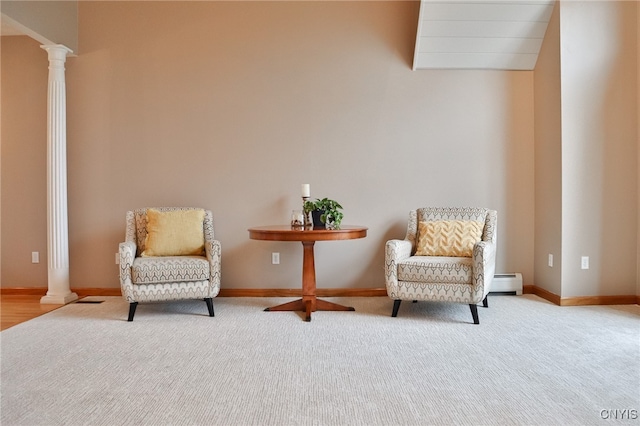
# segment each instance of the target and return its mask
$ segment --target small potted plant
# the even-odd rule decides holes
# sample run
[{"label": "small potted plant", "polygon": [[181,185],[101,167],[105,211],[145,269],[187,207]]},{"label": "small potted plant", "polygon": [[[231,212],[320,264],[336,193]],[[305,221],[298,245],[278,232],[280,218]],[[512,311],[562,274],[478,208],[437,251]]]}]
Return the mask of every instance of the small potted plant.
[{"label": "small potted plant", "polygon": [[317,199],[314,201],[306,201],[304,207],[305,213],[311,212],[313,219],[314,228],[340,229],[339,228],[344,215],[342,211],[343,208],[337,201],[326,198],[321,199]]}]

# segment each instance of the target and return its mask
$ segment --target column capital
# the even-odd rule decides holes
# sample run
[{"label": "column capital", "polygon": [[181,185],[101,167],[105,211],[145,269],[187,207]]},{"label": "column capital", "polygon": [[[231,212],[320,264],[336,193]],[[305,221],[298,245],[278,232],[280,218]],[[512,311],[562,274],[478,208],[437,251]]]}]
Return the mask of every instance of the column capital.
[{"label": "column capital", "polygon": [[73,51],[67,47],[61,44],[56,44],[52,45],[41,45],[40,47],[48,52],[48,56],[49,60],[66,60],[66,56],[73,53]]}]

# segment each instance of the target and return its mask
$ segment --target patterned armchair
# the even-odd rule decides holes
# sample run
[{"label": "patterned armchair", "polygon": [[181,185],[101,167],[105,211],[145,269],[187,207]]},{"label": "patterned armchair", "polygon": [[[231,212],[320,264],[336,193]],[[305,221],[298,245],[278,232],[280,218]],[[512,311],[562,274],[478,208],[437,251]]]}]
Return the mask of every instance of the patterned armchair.
[{"label": "patterned armchair", "polygon": [[[410,212],[406,236],[404,240],[388,240],[385,247],[385,277],[388,296],[394,300],[392,316],[396,317],[402,300],[423,301],[443,301],[469,304],[474,324],[479,324],[477,308],[476,304],[482,301],[484,307],[488,307],[487,298],[495,271],[495,264],[497,233],[497,211],[482,208],[421,208]],[[467,241],[467,248],[461,256],[460,250],[453,255],[425,250],[425,246],[433,242],[433,230],[437,223],[448,225],[454,223],[458,228],[453,234],[457,233],[459,240],[461,233],[461,228],[470,223],[476,223],[476,243]],[[446,232],[441,232],[439,238],[457,239]],[[442,244],[455,247],[460,241],[447,241]]]},{"label": "patterned armchair", "polygon": [[214,317],[213,298],[219,293],[221,272],[221,242],[214,239],[213,217],[211,211],[192,208],[161,207],[152,209],[155,215],[171,212],[182,212],[199,215],[200,221],[190,225],[198,237],[201,222],[204,248],[200,245],[199,251],[186,255],[162,255],[154,254],[147,256],[145,244],[149,241],[147,237],[147,214],[150,209],[143,208],[126,212],[126,241],[119,244],[120,268],[119,272],[122,295],[130,305],[128,321],[132,321],[139,302],[159,302],[189,299],[203,299],[206,303],[210,316]]}]

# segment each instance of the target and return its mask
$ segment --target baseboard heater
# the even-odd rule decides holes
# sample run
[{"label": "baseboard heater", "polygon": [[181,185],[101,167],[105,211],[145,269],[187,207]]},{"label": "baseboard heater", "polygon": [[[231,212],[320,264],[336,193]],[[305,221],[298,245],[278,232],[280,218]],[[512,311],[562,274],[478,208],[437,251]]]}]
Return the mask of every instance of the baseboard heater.
[{"label": "baseboard heater", "polygon": [[522,295],[523,288],[522,273],[511,273],[509,274],[495,274],[492,282],[491,287],[490,293],[505,294],[509,294]]}]

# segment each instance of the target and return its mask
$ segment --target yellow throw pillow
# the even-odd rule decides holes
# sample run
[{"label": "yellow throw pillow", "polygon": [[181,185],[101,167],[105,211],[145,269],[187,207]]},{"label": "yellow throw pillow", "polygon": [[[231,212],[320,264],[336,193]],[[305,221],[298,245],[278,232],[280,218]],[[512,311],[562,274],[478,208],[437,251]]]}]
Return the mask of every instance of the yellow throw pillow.
[{"label": "yellow throw pillow", "polygon": [[189,210],[179,210],[163,212],[153,209],[149,209],[146,214],[147,222],[147,235],[145,241],[145,250],[141,253],[142,257],[163,256],[200,255],[204,255],[204,241],[203,222],[205,213],[203,209]]},{"label": "yellow throw pillow", "polygon": [[439,256],[462,257],[471,257],[475,242],[480,242],[485,222],[477,221],[447,220],[439,220],[437,221],[423,221],[419,222],[418,245],[415,255],[420,256]]}]

